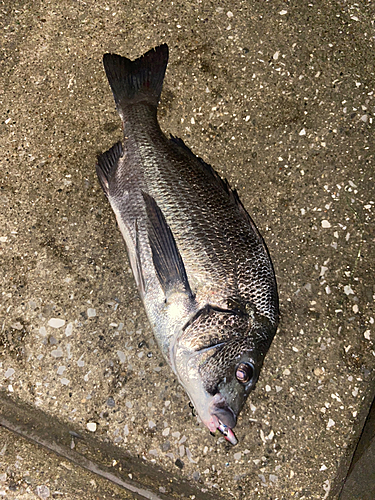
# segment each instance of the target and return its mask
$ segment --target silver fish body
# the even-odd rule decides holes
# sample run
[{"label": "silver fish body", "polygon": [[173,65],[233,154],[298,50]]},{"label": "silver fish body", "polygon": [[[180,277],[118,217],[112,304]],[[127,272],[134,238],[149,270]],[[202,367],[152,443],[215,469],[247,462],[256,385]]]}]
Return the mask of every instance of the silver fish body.
[{"label": "silver fish body", "polygon": [[162,352],[188,394],[200,418],[212,433],[218,428],[233,445],[237,442],[232,430],[246,398],[255,385],[266,353],[276,332],[279,314],[277,288],[272,264],[264,242],[253,222],[241,203],[236,192],[206,163],[194,155],[182,141],[173,137],[169,139],[162,133],[157,120],[157,108],[168,59],[168,47],[162,44],[135,61],[113,54],[105,54],[103,63],[123,125],[124,139],[98,158],[97,171],[100,182],[114,212],[126,245],[132,270],[153,331]]}]

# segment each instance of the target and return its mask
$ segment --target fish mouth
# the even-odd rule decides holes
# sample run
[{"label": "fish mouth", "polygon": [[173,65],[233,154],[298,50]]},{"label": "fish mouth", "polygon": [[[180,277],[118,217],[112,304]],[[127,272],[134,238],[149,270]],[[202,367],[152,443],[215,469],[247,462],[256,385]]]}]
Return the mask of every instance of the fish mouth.
[{"label": "fish mouth", "polygon": [[[219,418],[217,414],[212,414],[208,426],[206,423],[212,434],[217,430],[223,435],[225,439],[233,445],[237,445],[238,441],[232,429],[235,424],[231,426],[224,422]],[[227,416],[223,415],[225,419],[225,417]],[[228,422],[228,419],[225,421]]]},{"label": "fish mouth", "polygon": [[207,426],[212,433],[217,430],[222,433],[225,439],[233,445],[237,445],[238,441],[232,429],[236,426],[237,419],[235,414],[233,410],[228,406],[223,404],[223,400],[220,394],[216,394],[212,405],[212,409],[210,413],[210,418],[208,423],[206,423]]},{"label": "fish mouth", "polygon": [[226,425],[219,421],[219,425],[217,428],[223,435],[225,439],[233,445],[235,445],[239,442],[238,441],[234,433],[231,428],[227,427]]}]

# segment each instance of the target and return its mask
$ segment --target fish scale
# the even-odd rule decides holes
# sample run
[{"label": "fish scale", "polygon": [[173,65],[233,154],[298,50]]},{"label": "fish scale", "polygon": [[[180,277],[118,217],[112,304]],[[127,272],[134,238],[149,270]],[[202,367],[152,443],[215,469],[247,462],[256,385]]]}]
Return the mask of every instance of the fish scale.
[{"label": "fish scale", "polygon": [[123,125],[124,139],[98,158],[97,171],[100,183],[112,207],[125,242],[132,270],[155,337],[164,356],[189,396],[200,419],[211,432],[218,430],[234,445],[237,441],[232,429],[250,391],[254,389],[266,354],[276,332],[279,314],[276,280],[267,248],[255,225],[240,201],[237,194],[209,165],[194,155],[180,139],[165,137],[157,121],[157,108],[168,59],[168,47],[164,44],[133,61],[114,54],[104,55],[104,66]]}]

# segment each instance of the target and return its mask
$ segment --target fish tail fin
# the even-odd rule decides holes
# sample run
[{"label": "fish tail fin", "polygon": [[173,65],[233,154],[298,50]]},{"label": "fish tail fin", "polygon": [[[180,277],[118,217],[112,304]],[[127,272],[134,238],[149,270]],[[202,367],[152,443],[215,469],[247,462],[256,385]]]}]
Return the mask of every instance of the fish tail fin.
[{"label": "fish tail fin", "polygon": [[159,101],[168,60],[168,48],[167,44],[163,44],[149,51],[139,58],[133,61],[115,54],[106,53],[103,57],[103,62],[107,77],[113,93],[117,109],[120,114],[127,106],[139,103],[145,103],[157,107]]}]

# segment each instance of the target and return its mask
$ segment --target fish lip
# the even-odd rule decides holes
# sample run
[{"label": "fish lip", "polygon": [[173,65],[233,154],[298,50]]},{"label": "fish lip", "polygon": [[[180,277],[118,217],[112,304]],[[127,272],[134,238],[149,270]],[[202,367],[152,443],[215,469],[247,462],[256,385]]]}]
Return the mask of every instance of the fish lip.
[{"label": "fish lip", "polygon": [[226,440],[234,446],[238,443],[238,441],[231,427],[223,423],[215,414],[211,414],[211,416],[210,421],[206,423],[207,426],[212,434],[217,430],[222,434]]},{"label": "fish lip", "polygon": [[234,446],[238,443],[238,441],[232,429],[224,424],[219,420],[219,424],[217,428],[223,435],[226,440]]},{"label": "fish lip", "polygon": [[237,418],[233,410],[228,406],[224,407],[217,407],[212,411],[212,415],[215,415],[222,424],[227,427],[231,429],[235,427],[237,422]]},{"label": "fish lip", "polygon": [[213,433],[217,430],[222,433],[226,440],[233,445],[237,445],[238,441],[232,429],[236,426],[237,420],[237,416],[230,406],[226,403],[225,399],[220,393],[216,393],[213,397],[209,410],[210,416],[209,420],[205,424],[212,433]]}]

